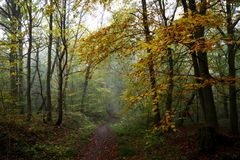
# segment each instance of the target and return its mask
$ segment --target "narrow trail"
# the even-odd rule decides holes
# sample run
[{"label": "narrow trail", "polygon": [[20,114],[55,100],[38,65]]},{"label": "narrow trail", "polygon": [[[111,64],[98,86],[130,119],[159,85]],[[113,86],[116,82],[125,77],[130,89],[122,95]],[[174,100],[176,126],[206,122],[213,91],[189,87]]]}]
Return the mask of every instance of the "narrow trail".
[{"label": "narrow trail", "polygon": [[77,156],[76,160],[113,160],[117,157],[118,151],[118,149],[117,144],[115,138],[112,133],[110,129],[107,125],[102,125],[97,128],[95,133],[90,142],[86,147],[83,153]]}]

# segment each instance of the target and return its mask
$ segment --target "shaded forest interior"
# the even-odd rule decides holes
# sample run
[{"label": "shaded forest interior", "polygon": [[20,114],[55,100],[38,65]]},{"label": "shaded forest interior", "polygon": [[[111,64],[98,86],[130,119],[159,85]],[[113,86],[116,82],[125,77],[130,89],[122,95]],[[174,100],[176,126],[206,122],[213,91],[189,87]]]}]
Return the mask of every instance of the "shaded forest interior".
[{"label": "shaded forest interior", "polygon": [[106,0],[1,0],[0,5],[0,159],[7,160],[66,160],[70,159],[81,160],[221,160],[240,160],[239,110],[240,102],[240,2],[236,0]]}]

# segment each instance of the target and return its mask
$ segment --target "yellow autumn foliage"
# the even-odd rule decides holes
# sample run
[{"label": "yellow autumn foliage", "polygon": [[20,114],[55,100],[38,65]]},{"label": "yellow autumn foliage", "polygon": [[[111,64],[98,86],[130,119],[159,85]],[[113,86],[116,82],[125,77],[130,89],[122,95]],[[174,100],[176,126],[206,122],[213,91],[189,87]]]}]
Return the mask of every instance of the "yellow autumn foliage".
[{"label": "yellow autumn foliage", "polygon": [[162,118],[162,119],[159,125],[154,125],[152,129],[153,132],[167,133],[168,132],[175,132],[177,131],[174,120],[172,119],[174,118],[176,113],[175,109],[170,109],[172,110],[167,110]]}]

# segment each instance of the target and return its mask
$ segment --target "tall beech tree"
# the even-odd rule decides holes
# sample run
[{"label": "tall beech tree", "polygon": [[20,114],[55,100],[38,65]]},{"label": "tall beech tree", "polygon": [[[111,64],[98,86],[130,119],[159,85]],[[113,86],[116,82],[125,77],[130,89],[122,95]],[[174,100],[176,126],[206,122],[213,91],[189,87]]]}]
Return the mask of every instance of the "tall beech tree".
[{"label": "tall beech tree", "polygon": [[26,7],[28,18],[28,43],[27,60],[27,89],[26,93],[27,97],[27,120],[30,121],[32,116],[32,107],[31,90],[31,68],[32,48],[33,36],[32,32],[33,28],[33,22],[32,7],[33,3],[32,0],[29,0],[24,3],[26,3]]},{"label": "tall beech tree", "polygon": [[[171,48],[170,47],[167,51],[168,73],[168,85],[166,98],[165,107],[168,111],[169,110],[172,108],[173,97],[174,83],[173,76],[174,78],[174,61],[173,52]],[[176,2],[175,6],[171,8],[173,11],[173,12],[168,18],[167,13],[168,10],[165,8],[167,8],[166,3],[168,1],[164,0],[159,0],[156,2],[158,2],[157,6],[159,6],[160,15],[162,23],[165,27],[167,27],[171,25],[171,23],[173,23],[175,16],[177,8],[179,4],[179,1]]]},{"label": "tall beech tree", "polygon": [[229,40],[227,43],[228,63],[228,67],[229,77],[231,80],[230,84],[229,85],[229,98],[230,116],[230,120],[231,128],[232,132],[236,134],[237,133],[239,132],[238,127],[238,114],[237,103],[237,99],[236,78],[236,62],[235,64],[236,58],[236,53],[239,46],[233,41],[236,41],[235,34],[235,28],[240,19],[240,18],[237,18],[236,21],[233,17],[234,11],[236,7],[236,4],[230,0],[226,0],[226,11],[227,31],[227,35],[226,35]]},{"label": "tall beech tree", "polygon": [[[217,116],[216,111],[211,84],[206,84],[203,88],[199,89],[199,96],[201,103],[202,110],[204,111],[205,123],[210,128],[206,128],[201,131],[200,146],[201,150],[208,151],[208,149],[212,150],[214,148],[215,144],[216,135],[215,134],[214,128],[219,126],[218,125]],[[201,50],[191,52],[192,58],[192,62],[194,67],[194,71],[195,75],[198,80],[198,83],[203,84],[205,80],[210,80],[212,77],[209,72],[207,53],[207,52],[200,49]],[[201,0],[199,10],[197,10],[196,4],[195,0],[189,0],[187,4],[186,0],[182,0],[182,4],[184,8],[185,14],[185,16],[188,16],[188,14],[193,14],[193,16],[198,15],[205,15],[207,10],[207,1],[205,0]],[[204,38],[205,36],[205,27],[203,26],[198,26],[200,25],[196,26],[196,30],[193,34],[192,38],[198,41],[199,41],[199,45],[204,48],[205,44]],[[190,48],[191,50],[194,44],[190,44]],[[189,10],[193,13],[189,13],[188,11]],[[209,138],[213,140],[209,141]]]},{"label": "tall beech tree", "polygon": [[[149,52],[148,62],[149,74],[151,86],[151,89],[153,93],[152,96],[153,105],[155,117],[155,123],[158,124],[159,124],[161,119],[160,115],[159,102],[157,93],[156,88],[156,82],[154,64],[154,60],[152,54],[151,52],[150,54],[150,50],[147,50],[147,52]],[[152,37],[150,33],[149,23],[148,18],[148,14],[146,0],[142,0],[142,6],[143,18],[143,23],[145,38],[145,42],[148,43],[151,41]]]},{"label": "tall beech tree", "polygon": [[12,98],[11,105],[16,106],[18,105],[21,109],[22,111],[23,109],[23,103],[22,105],[23,97],[23,83],[22,79],[23,75],[22,69],[23,71],[22,58],[23,60],[22,43],[22,38],[23,38],[21,33],[22,25],[22,8],[20,3],[18,3],[14,0],[5,0],[5,4],[6,5],[0,6],[0,17],[5,21],[1,21],[0,24],[4,29],[9,36],[9,46],[10,50],[9,57],[10,69],[9,67],[10,82],[11,100]]},{"label": "tall beech tree", "polygon": [[51,78],[52,60],[52,52],[53,34],[53,15],[54,9],[53,0],[50,0],[47,12],[49,16],[49,28],[48,45],[48,60],[47,71],[46,90],[46,103],[47,117],[47,121],[52,121],[52,111],[51,94]]},{"label": "tall beech tree", "polygon": [[66,29],[67,8],[67,0],[62,0],[58,3],[59,11],[59,22],[58,20],[59,26],[60,38],[58,43],[62,44],[62,47],[59,46],[61,45],[57,45],[58,49],[61,49],[55,54],[57,54],[58,64],[58,103],[57,107],[58,111],[58,118],[56,124],[56,125],[60,125],[62,123],[63,115],[64,94],[63,92],[64,78],[65,78],[64,74],[68,61],[68,49]]},{"label": "tall beech tree", "polygon": [[10,64],[10,80],[11,92],[13,103],[13,105],[15,105],[17,98],[16,100],[17,94],[17,59],[18,43],[17,38],[18,26],[19,10],[20,9],[14,0],[10,0],[12,1],[6,2],[10,4],[10,8],[9,9],[11,10],[10,17],[11,17],[10,20],[11,40],[11,46],[9,58]]}]

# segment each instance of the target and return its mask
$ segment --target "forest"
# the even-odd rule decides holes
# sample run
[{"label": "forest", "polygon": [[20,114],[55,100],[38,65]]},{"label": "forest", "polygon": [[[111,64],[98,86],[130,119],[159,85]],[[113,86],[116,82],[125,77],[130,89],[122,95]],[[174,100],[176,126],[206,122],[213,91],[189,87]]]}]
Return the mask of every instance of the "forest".
[{"label": "forest", "polygon": [[240,0],[235,0],[0,0],[0,160],[7,160],[240,160],[240,136],[239,132],[240,98]]}]

